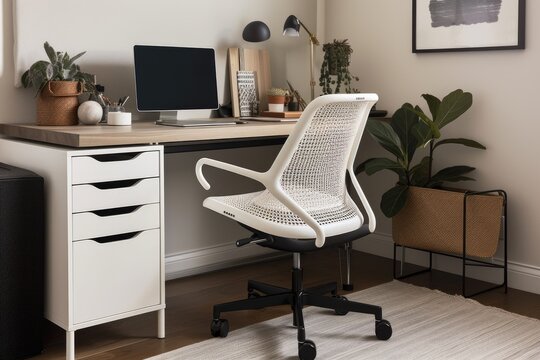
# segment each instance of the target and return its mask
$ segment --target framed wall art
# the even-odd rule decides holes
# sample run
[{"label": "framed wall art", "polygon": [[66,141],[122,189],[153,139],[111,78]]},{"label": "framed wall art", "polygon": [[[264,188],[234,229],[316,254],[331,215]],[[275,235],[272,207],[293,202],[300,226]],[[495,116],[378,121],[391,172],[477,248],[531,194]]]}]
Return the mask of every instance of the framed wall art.
[{"label": "framed wall art", "polygon": [[525,0],[413,0],[413,28],[412,49],[413,53],[430,52],[521,49],[525,48]]}]

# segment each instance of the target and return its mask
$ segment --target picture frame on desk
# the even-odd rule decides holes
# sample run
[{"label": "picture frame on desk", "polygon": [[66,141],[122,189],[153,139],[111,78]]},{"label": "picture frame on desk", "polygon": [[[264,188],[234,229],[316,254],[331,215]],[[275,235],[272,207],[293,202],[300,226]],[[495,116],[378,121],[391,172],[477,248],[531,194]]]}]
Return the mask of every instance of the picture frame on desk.
[{"label": "picture frame on desk", "polygon": [[525,0],[413,0],[412,15],[413,19],[412,40],[412,53],[439,52],[474,51],[525,49]]}]

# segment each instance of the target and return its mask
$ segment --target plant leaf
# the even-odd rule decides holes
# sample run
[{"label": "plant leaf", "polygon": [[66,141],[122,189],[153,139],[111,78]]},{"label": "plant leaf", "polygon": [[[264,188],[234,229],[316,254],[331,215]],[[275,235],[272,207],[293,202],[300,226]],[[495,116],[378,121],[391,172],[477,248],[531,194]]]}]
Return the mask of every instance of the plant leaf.
[{"label": "plant leaf", "polygon": [[432,139],[432,132],[430,127],[422,121],[420,121],[413,127],[413,131],[412,129],[414,135],[417,139],[417,147],[423,146],[425,147]]},{"label": "plant leaf", "polygon": [[452,139],[447,139],[439,141],[434,145],[434,149],[441,145],[448,144],[458,144],[474,148],[481,149],[485,150],[487,148],[485,146],[473,140],[462,138],[450,138]]},{"label": "plant leaf", "polygon": [[468,92],[464,92],[460,89],[457,89],[449,94],[443,98],[438,110],[437,115],[434,121],[438,128],[441,129],[448,124],[456,119],[460,116],[472,106],[472,100],[473,102],[472,94]]},{"label": "plant leaf", "polygon": [[426,101],[432,115],[432,119],[435,119],[440,105],[441,104],[441,100],[434,96],[429,94],[422,94],[422,96]]},{"label": "plant leaf", "polygon": [[371,158],[365,165],[365,170],[367,175],[372,175],[382,170],[389,170],[394,172],[400,177],[406,175],[406,169],[400,164],[392,160],[385,158]]},{"label": "plant leaf", "polygon": [[388,123],[378,120],[368,119],[366,127],[371,136],[385,149],[394,155],[400,160],[403,161],[404,159],[404,155],[401,149],[401,143],[399,137]]},{"label": "plant leaf", "polygon": [[44,48],[47,55],[50,61],[50,62],[54,64],[57,60],[57,54],[53,47],[47,42],[44,43]]},{"label": "plant leaf", "polygon": [[45,73],[47,80],[51,80],[53,78],[54,74],[54,69],[52,64],[47,64],[46,70]]},{"label": "plant leaf", "polygon": [[411,168],[410,172],[410,181],[411,185],[415,186],[419,186],[423,187],[428,183],[429,179],[429,163],[430,157],[426,155],[420,162],[420,163]]},{"label": "plant leaf", "polygon": [[86,54],[86,51],[82,52],[72,57],[70,60],[69,66],[70,66],[78,59],[85,54]]},{"label": "plant leaf", "polygon": [[431,129],[432,137],[433,138],[438,138],[441,136],[439,128],[424,112],[417,104],[413,110],[426,125]]},{"label": "plant leaf", "polygon": [[380,206],[383,213],[386,217],[390,218],[396,215],[404,206],[406,202],[408,193],[408,186],[406,185],[398,184],[386,192],[382,196]]},{"label": "plant leaf", "polygon": [[468,166],[452,166],[443,169],[438,172],[431,178],[430,183],[453,182],[465,180],[471,180],[471,178],[464,177],[465,174],[472,172],[476,168]]},{"label": "plant leaf", "polygon": [[413,107],[409,104],[405,104],[393,114],[390,124],[393,129],[400,139],[402,152],[404,153],[406,161],[406,168],[407,168],[414,155],[415,151],[418,146],[418,139],[413,133],[414,126],[420,122],[418,115],[414,111],[410,111]]},{"label": "plant leaf", "polygon": [[30,71],[28,70],[24,72],[21,78],[21,81],[24,88],[29,88],[27,87],[31,86],[31,82],[30,75],[29,77]]}]

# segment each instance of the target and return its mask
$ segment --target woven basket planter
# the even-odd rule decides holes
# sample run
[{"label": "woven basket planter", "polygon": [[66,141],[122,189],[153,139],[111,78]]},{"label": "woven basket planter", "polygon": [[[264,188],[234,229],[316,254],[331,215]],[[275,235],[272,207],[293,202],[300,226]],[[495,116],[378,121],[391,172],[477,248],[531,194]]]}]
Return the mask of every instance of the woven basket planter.
[{"label": "woven basket planter", "polygon": [[[462,255],[463,251],[463,224],[464,192],[447,190],[413,187],[409,187],[408,198],[404,208],[397,215],[392,218],[392,228],[393,238],[396,244],[403,246],[435,252]],[[470,195],[467,199],[466,238],[467,242],[466,255],[485,258],[491,257],[496,253],[500,235],[503,204],[503,197],[498,195]]]},{"label": "woven basket planter", "polygon": [[77,96],[82,93],[82,83],[74,81],[49,81],[42,90],[37,99],[37,125],[48,125],[61,126],[76,125],[78,122],[77,116],[78,100]]}]

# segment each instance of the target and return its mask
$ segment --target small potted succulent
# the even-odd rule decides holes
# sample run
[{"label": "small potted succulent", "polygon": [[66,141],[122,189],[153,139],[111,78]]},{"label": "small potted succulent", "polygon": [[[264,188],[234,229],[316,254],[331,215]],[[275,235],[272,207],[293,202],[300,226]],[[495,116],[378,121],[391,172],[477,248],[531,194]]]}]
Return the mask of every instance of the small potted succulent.
[{"label": "small potted succulent", "polygon": [[71,57],[66,52],[57,52],[45,41],[44,48],[49,60],[49,61],[40,60],[34,63],[22,76],[22,83],[25,88],[32,87],[36,90],[37,102],[37,125],[73,125],[77,124],[77,113],[78,101],[77,96],[86,91],[93,91],[94,76],[81,71],[79,66],[74,62],[86,53],[83,52]]},{"label": "small potted succulent", "polygon": [[284,112],[284,106],[286,103],[290,92],[286,89],[273,87],[267,91],[269,111],[272,112]]}]

